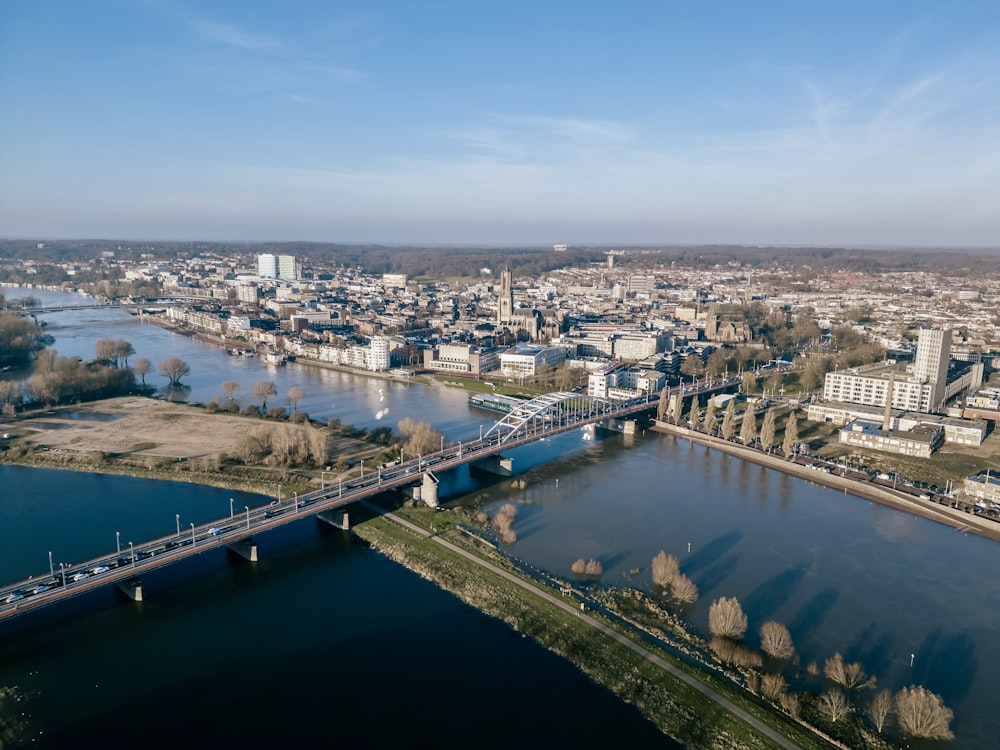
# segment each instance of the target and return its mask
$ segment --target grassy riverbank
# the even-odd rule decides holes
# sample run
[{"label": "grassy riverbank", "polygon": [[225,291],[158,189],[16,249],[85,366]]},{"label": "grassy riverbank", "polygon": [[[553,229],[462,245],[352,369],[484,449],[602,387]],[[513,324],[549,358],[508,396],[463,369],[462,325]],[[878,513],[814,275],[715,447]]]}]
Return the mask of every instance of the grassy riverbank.
[{"label": "grassy riverbank", "polygon": [[[485,540],[460,531],[460,518],[452,512],[415,508],[399,511],[406,519],[480,558],[482,563],[473,562],[430,538],[421,536],[382,516],[357,525],[353,531],[387,556],[435,583],[477,609],[500,619],[570,661],[590,677],[636,707],[663,732],[691,748],[769,748],[777,745],[699,690],[671,674],[651,659],[658,659],[685,673],[803,748],[845,747],[825,738],[738,684],[738,675],[715,666],[708,670],[708,647],[638,592],[605,593],[600,603],[609,609],[608,615],[587,604],[585,616],[576,611],[578,592],[566,583],[562,598],[574,607],[571,612],[549,600],[555,590],[520,573],[515,565]],[[644,631],[668,639],[669,645],[690,656],[682,659],[643,636]],[[595,623],[607,626],[641,648],[641,654],[598,630]],[[863,739],[864,744],[851,744],[855,747],[888,748],[882,741]],[[516,575],[521,583],[510,581],[500,571]],[[688,659],[706,660],[701,667]]]}]

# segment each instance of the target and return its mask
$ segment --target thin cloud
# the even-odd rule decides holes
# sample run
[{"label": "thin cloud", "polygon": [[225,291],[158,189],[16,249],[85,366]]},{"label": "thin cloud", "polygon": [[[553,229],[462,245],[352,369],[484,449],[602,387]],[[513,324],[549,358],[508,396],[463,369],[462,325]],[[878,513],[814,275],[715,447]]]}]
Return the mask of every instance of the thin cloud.
[{"label": "thin cloud", "polygon": [[284,46],[283,42],[277,37],[255,34],[243,30],[233,24],[189,18],[186,20],[190,28],[200,35],[210,40],[245,51],[280,51]]}]

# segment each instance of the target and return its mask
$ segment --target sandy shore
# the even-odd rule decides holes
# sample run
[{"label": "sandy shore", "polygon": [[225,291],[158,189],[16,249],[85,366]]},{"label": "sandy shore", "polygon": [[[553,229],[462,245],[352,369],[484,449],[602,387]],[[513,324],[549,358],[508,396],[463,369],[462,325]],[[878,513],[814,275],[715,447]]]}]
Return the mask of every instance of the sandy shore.
[{"label": "sandy shore", "polygon": [[976,534],[1000,542],[1000,524],[993,520],[975,515],[900,492],[833,474],[817,471],[805,466],[734,443],[715,438],[680,427],[659,422],[653,430],[677,436],[690,441],[821,485],[843,490],[850,494],[947,525],[957,530]]},{"label": "sandy shore", "polygon": [[[5,435],[4,444],[35,447],[24,455],[12,450],[0,452],[0,460],[16,464],[92,472],[177,479],[206,484],[274,493],[266,477],[293,477],[305,484],[318,481],[320,471],[266,466],[227,465],[224,473],[218,470],[219,457],[237,454],[241,442],[248,434],[262,431],[277,436],[323,429],[317,427],[223,413],[210,414],[198,407],[143,397],[129,396],[33,412],[0,422],[0,435]],[[330,435],[330,454],[340,460],[350,462],[377,456],[383,449],[352,438]],[[337,473],[326,472],[327,481],[336,480]]]}]

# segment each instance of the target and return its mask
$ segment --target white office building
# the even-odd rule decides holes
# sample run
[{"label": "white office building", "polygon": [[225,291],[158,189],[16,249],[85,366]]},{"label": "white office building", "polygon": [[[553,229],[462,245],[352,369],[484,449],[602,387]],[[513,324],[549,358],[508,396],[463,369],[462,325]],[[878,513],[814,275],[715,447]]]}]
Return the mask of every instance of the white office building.
[{"label": "white office building", "polygon": [[258,254],[258,276],[265,278],[278,278],[278,257],[272,254]]},{"label": "white office building", "polygon": [[520,345],[510,350],[500,354],[500,369],[504,376],[511,378],[534,377],[540,370],[542,366],[556,367],[565,360],[565,351],[561,346],[543,347]]}]

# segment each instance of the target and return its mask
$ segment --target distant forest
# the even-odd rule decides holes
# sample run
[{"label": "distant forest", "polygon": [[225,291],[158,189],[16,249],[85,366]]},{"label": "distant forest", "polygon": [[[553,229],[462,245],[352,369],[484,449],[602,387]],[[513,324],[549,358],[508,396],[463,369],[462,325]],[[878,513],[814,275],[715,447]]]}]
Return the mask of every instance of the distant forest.
[{"label": "distant forest", "polygon": [[213,254],[251,256],[259,253],[292,254],[299,258],[306,272],[335,267],[358,267],[372,273],[402,273],[410,277],[432,279],[481,276],[485,268],[495,273],[504,265],[519,275],[536,276],[555,269],[605,263],[609,250],[615,250],[615,265],[650,267],[673,265],[698,268],[732,265],[763,271],[776,267],[814,272],[840,270],[870,273],[910,271],[940,272],[955,276],[995,273],[1000,255],[1000,248],[976,250],[924,249],[868,249],[846,248],[728,246],[717,245],[646,247],[633,246],[603,247],[570,246],[565,252],[556,252],[550,247],[437,247],[362,245],[305,242],[269,243],[148,242],[101,240],[46,240],[41,248],[36,240],[0,240],[0,264],[15,259],[47,263],[92,261],[104,251],[114,251],[116,258],[139,262],[143,257],[160,261],[209,257]]}]

